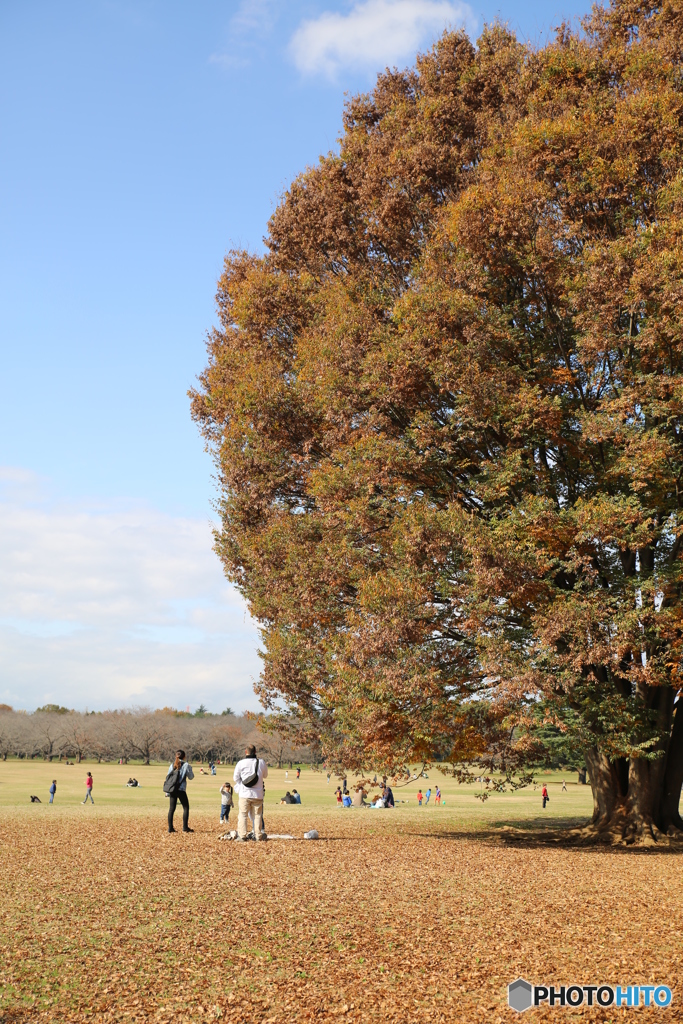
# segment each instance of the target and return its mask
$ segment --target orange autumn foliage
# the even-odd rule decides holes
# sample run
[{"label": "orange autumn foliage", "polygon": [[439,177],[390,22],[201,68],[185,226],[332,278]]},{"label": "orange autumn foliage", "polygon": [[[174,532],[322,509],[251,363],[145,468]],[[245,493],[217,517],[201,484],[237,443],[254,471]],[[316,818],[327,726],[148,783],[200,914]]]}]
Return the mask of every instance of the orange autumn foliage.
[{"label": "orange autumn foliage", "polygon": [[436,756],[512,770],[537,755],[531,738],[538,714],[576,737],[589,765],[597,825],[618,822],[628,836],[679,829],[678,799],[683,781],[683,717],[678,710],[682,637],[680,500],[683,466],[683,173],[683,5],[618,2],[595,12],[580,35],[563,26],[549,45],[532,51],[501,27],[488,28],[474,47],[463,33],[446,33],[412,70],[381,74],[372,93],[348,102],[339,149],[294,181],[271,219],[264,258],[237,251],[228,256],[218,292],[219,325],[209,336],[209,362],[192,397],[193,414],[216,458],[221,489],[219,555],[262,626],[264,669],[258,688],[267,706],[281,699],[318,735],[329,758],[350,766],[399,764]]}]

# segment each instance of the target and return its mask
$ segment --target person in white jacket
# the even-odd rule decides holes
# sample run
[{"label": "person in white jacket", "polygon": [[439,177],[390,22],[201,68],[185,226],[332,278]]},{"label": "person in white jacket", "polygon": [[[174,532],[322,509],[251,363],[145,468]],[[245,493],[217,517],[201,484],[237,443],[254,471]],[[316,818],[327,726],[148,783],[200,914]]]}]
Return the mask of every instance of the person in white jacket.
[{"label": "person in white jacket", "polygon": [[245,841],[248,832],[247,821],[249,816],[253,817],[254,823],[254,839],[263,840],[267,839],[263,826],[263,812],[264,780],[268,774],[268,767],[265,761],[257,757],[255,747],[251,746],[245,749],[245,757],[236,763],[233,779],[235,786],[235,791],[239,797],[238,826],[238,841]]}]

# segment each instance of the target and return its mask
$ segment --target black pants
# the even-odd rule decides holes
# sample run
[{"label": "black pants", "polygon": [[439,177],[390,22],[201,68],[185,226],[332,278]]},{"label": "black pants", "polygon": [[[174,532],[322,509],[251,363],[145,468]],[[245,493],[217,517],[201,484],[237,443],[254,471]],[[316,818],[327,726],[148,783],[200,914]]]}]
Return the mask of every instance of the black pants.
[{"label": "black pants", "polygon": [[189,812],[189,803],[186,791],[181,791],[176,794],[172,794],[169,798],[168,825],[169,830],[173,829],[173,820],[178,800],[183,808],[183,830],[188,830]]}]

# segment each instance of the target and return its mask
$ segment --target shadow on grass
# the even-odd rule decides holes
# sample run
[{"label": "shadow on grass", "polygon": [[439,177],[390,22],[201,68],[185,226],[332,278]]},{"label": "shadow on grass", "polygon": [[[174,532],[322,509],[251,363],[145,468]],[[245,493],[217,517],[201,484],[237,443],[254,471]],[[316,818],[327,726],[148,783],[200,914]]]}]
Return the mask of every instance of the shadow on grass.
[{"label": "shadow on grass", "polygon": [[590,831],[590,818],[568,818],[548,820],[531,818],[509,820],[503,819],[488,824],[430,832],[421,830],[409,833],[420,838],[450,841],[470,840],[500,847],[530,849],[551,848],[555,849],[609,851],[631,855],[683,855],[683,840],[663,840],[655,846],[610,842],[605,836]]}]

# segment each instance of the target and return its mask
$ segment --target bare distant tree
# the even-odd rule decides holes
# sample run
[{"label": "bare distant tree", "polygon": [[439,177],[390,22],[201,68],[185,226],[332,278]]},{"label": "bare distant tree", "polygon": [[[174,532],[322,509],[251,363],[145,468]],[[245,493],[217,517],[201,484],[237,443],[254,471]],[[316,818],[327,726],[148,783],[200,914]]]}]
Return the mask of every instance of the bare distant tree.
[{"label": "bare distant tree", "polygon": [[122,742],[115,728],[112,720],[116,713],[104,712],[91,717],[88,728],[90,736],[90,752],[99,762],[113,760],[117,760],[124,755],[123,751]]},{"label": "bare distant tree", "polygon": [[25,714],[19,713],[16,716],[15,725],[14,754],[20,758],[32,758],[40,752],[38,744],[38,734],[33,720],[33,716]]},{"label": "bare distant tree", "polygon": [[80,762],[85,757],[96,757],[99,761],[135,758],[147,763],[158,758],[172,760],[176,749],[185,749],[189,759],[235,761],[242,756],[245,746],[255,744],[263,756],[280,767],[286,759],[309,760],[310,748],[297,749],[294,733],[281,736],[264,726],[263,718],[252,715],[214,715],[207,713],[198,717],[180,714],[172,709],[152,712],[147,708],[89,714],[59,710],[41,710],[28,714],[0,707],[0,760],[12,755],[21,758],[41,756],[48,761],[65,753]]},{"label": "bare distant tree", "polygon": [[202,764],[205,760],[209,760],[215,755],[214,750],[214,740],[212,723],[204,718],[199,718],[191,723],[190,730],[191,741],[188,745],[193,759],[198,759]]},{"label": "bare distant tree", "polygon": [[155,713],[148,708],[137,708],[132,711],[118,712],[113,716],[112,721],[126,756],[142,759],[144,764],[149,764],[153,758],[160,756],[167,744],[168,738],[168,725],[167,716]]},{"label": "bare distant tree", "polygon": [[282,768],[283,762],[287,761],[291,762],[294,756],[293,748],[285,736],[279,732],[273,732],[271,733],[261,734],[260,739],[261,748],[268,759],[276,763],[278,768]]},{"label": "bare distant tree", "polygon": [[30,717],[35,737],[35,744],[45,760],[50,761],[60,753],[64,739],[64,716],[58,713],[42,712],[33,713]]},{"label": "bare distant tree", "polygon": [[63,716],[62,727],[63,740],[61,749],[68,755],[75,757],[78,763],[92,751],[93,730],[90,726],[91,716],[81,714],[77,712],[72,712]]},{"label": "bare distant tree", "polygon": [[212,745],[219,760],[231,762],[238,760],[242,755],[242,749],[244,745],[242,731],[236,722],[228,720],[215,726],[212,731]]},{"label": "bare distant tree", "polygon": [[194,726],[195,720],[190,717],[170,714],[165,716],[164,732],[165,738],[162,756],[170,762],[174,759],[176,749],[185,749],[187,757],[191,759],[193,755]]},{"label": "bare distant tree", "polygon": [[20,727],[19,716],[11,709],[0,711],[0,756],[5,762],[8,755],[16,752],[18,744]]}]

